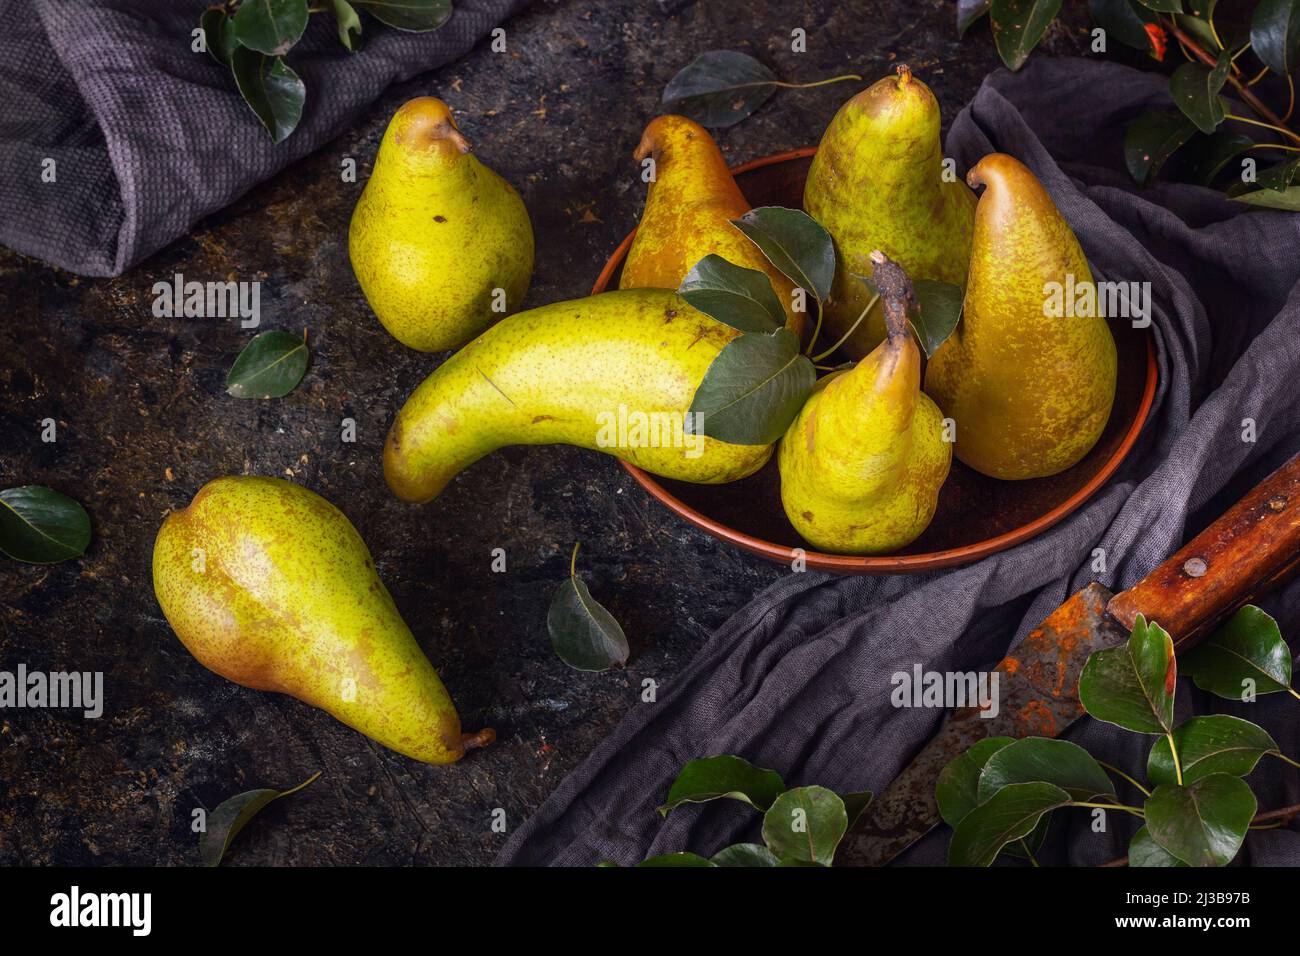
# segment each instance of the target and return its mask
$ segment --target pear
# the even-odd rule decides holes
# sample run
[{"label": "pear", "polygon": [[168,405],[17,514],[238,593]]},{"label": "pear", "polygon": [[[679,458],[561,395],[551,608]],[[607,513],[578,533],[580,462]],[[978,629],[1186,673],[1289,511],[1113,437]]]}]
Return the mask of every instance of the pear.
[{"label": "pear", "polygon": [[394,115],[383,137],[372,174],[354,210],[349,228],[349,255],[364,295],[384,327],[403,344],[422,351],[439,351],[459,346],[522,304],[533,271],[534,241],[528,214],[515,188],[471,155],[471,143],[460,133],[446,103],[428,96],[407,101]]},{"label": "pear", "polygon": [[[945,174],[940,139],[940,110],[933,93],[902,64],[894,77],[883,78],[845,102],[826,129],[810,168],[804,192],[804,209],[830,233],[835,242],[838,264],[832,291],[825,310],[824,326],[831,342],[846,334],[871,302],[871,292],[853,275],[872,276],[871,251],[880,250],[900,265],[913,280],[928,279],[964,286],[970,254],[975,204],[973,192],[957,177]],[[843,347],[853,359],[863,356],[887,336],[883,311],[877,302]]]},{"label": "pear", "polygon": [[164,614],[186,648],[208,669],[241,685],[287,694],[323,710],[386,747],[425,763],[442,764],[457,761],[467,748],[492,741],[492,730],[463,735],[454,705],[430,662],[422,653],[380,579],[364,541],[346,517],[323,497],[283,479],[252,476],[221,477],[203,486],[186,509],[168,514],[156,538],[152,562],[154,590]]},{"label": "pear", "polygon": [[853,368],[824,377],[780,442],[778,453],[783,508],[797,532],[816,547],[829,552],[866,555],[894,551],[917,539],[933,518],[940,489],[950,470],[953,446],[944,437],[942,415],[932,401],[920,391],[921,356],[909,326],[908,313],[917,307],[912,285],[901,268],[878,251],[873,258],[875,281],[884,302],[887,338]]},{"label": "pear", "polygon": [[986,187],[978,202],[972,256],[961,322],[951,337],[938,349],[927,368],[925,388],[956,425],[956,455],[962,462],[989,476],[1015,480],[1053,475],[1080,461],[1098,440],[1108,420],[1116,388],[1116,346],[1105,319],[1090,307],[1087,315],[1050,315],[1051,288],[1095,289],[1093,278],[1077,239],[1036,177],[1019,161],[1002,153],[985,156],[967,175],[970,185]]},{"label": "pear", "polygon": [[766,273],[787,314],[786,326],[801,336],[806,325],[806,314],[793,309],[793,283],[764,256],[760,249],[731,223],[752,209],[734,179],[718,146],[704,127],[681,115],[662,115],[649,122],[633,157],[640,163],[653,158],[654,178],[650,181],[644,212],[621,272],[620,289],[651,287],[677,290],[691,269],[706,256],[714,253],[735,265]]},{"label": "pear", "polygon": [[742,478],[759,469],[771,456],[771,445],[745,446],[727,443],[696,433],[697,420],[687,418],[694,394],[714,358],[739,332],[696,310],[672,291],[633,288],[527,310],[503,320],[442,364],[413,392],[395,419],[384,449],[384,473],[391,490],[405,501],[426,501],[438,495],[453,476],[488,453],[507,445],[561,443],[604,451],[661,476],[715,484]]}]

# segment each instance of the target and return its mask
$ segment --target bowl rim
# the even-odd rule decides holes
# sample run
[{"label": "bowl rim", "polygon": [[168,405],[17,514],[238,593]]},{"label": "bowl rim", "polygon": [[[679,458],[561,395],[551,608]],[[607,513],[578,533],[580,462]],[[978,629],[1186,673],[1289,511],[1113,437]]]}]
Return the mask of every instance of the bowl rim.
[{"label": "bowl rim", "polygon": [[[1146,378],[1137,411],[1115,452],[1085,484],[1051,510],[1024,525],[988,539],[954,548],[917,554],[866,556],[842,555],[776,544],[726,526],[684,503],[645,471],[621,459],[620,464],[645,491],[680,517],[717,538],[757,556],[781,563],[790,563],[801,557],[808,567],[844,574],[882,574],[913,573],[967,564],[1009,548],[1046,531],[1078,509],[1112,477],[1137,441],[1153,404],[1158,378],[1153,334],[1149,328],[1144,336],[1146,344]],[[817,147],[806,147],[769,155],[731,167],[733,176],[756,169],[809,157],[816,153]],[[620,267],[637,233],[635,227],[610,255],[593,286],[592,295],[606,291],[615,271]]]}]

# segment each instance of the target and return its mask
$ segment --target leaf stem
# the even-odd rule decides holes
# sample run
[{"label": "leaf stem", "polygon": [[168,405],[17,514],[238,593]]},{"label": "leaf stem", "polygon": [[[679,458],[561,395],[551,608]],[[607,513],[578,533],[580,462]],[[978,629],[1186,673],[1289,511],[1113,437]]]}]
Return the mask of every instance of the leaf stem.
[{"label": "leaf stem", "polygon": [[[1254,828],[1259,824],[1275,820],[1285,821],[1300,814],[1300,804],[1297,804],[1257,814],[1251,821],[1251,827]],[[1103,867],[1121,867],[1127,865],[1129,857],[1125,856],[1099,865]]]},{"label": "leaf stem", "polygon": [[1290,135],[1295,136],[1290,131],[1280,126],[1231,113],[1225,113],[1225,119],[1239,122],[1259,127],[1265,128],[1283,135]]},{"label": "leaf stem", "polygon": [[571,578],[576,576],[576,557],[578,553],[580,542],[576,541],[575,542],[571,556],[571,561],[570,574]]},{"label": "leaf stem", "polygon": [[1260,148],[1267,149],[1277,149],[1290,152],[1300,152],[1300,147],[1290,146],[1282,144],[1260,143],[1254,143],[1248,149],[1256,149]]},{"label": "leaf stem", "polygon": [[1022,839],[1018,841],[1021,847],[1024,851],[1032,866],[1038,868],[1040,865],[1036,859],[1026,840],[1022,838]]},{"label": "leaf stem", "polygon": [[805,353],[806,355],[810,355],[813,348],[819,338],[824,316],[824,306],[818,299],[818,313],[816,322]]},{"label": "leaf stem", "polygon": [[873,294],[872,298],[859,316],[845,333],[833,346],[816,356],[811,356],[814,362],[824,359],[844,344],[863,321],[879,299],[879,294]]},{"label": "leaf stem", "polygon": [[1127,781],[1146,796],[1150,797],[1152,792],[1147,789],[1135,779],[1116,767],[1107,763],[1098,760],[1097,763],[1105,769],[1119,776]]},{"label": "leaf stem", "polygon": [[1137,816],[1144,818],[1144,812],[1139,808],[1116,803],[1114,804],[1094,802],[1073,801],[1069,804],[1076,807],[1089,808],[1113,809],[1125,811]]},{"label": "leaf stem", "polygon": [[1287,690],[1290,694],[1298,700],[1300,700],[1300,692],[1297,692],[1293,687],[1288,687]]},{"label": "leaf stem", "polygon": [[1167,733],[1166,736],[1170,749],[1176,774],[1176,781],[1178,786],[1183,786],[1183,778],[1180,760],[1176,748],[1174,738],[1172,733]]},{"label": "leaf stem", "polygon": [[1293,759],[1278,751],[1269,751],[1270,754],[1295,767],[1300,768],[1300,763]]},{"label": "leaf stem", "polygon": [[794,89],[803,89],[812,88],[844,81],[862,81],[862,76],[854,74],[847,74],[839,76],[809,83],[791,83],[778,81],[774,83],[778,87]]}]

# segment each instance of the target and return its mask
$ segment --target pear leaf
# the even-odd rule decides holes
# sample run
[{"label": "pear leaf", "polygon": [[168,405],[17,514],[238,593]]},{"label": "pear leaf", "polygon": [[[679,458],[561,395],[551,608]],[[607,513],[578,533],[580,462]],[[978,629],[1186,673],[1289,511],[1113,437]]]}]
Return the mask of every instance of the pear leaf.
[{"label": "pear leaf", "polygon": [[1233,200],[1260,207],[1285,211],[1300,211],[1300,186],[1292,186],[1283,191],[1277,191],[1270,189],[1265,189],[1233,196]]},{"label": "pear leaf", "polygon": [[766,811],[785,788],[781,775],[775,771],[757,767],[740,757],[729,755],[720,755],[690,761],[683,768],[671,786],[665,804],[657,809],[664,817],[673,809],[684,803],[706,802],[722,798],[734,799],[747,803],[761,811]]},{"label": "pear leaf", "polygon": [[776,91],[777,75],[751,56],[733,51],[716,50],[703,53],[672,77],[663,93],[662,102],[668,111],[683,114],[707,127],[726,128],[738,123],[753,113]]},{"label": "pear leaf", "polygon": [[636,864],[636,867],[650,868],[703,867],[714,867],[720,865],[697,854],[689,852],[678,852],[654,856]]},{"label": "pear leaf", "polygon": [[757,844],[737,844],[727,847],[715,854],[710,860],[718,867],[777,867],[780,863],[779,858],[764,846]]},{"label": "pear leaf", "polygon": [[279,398],[291,392],[301,380],[308,364],[308,352],[305,337],[299,337],[280,330],[268,330],[255,336],[236,359],[228,374],[226,383],[228,393],[235,398]]},{"label": "pear leaf", "polygon": [[1088,657],[1079,680],[1079,699],[1086,712],[1093,717],[1139,733],[1167,734],[1172,731],[1177,668],[1172,639],[1157,623],[1147,622],[1143,615],[1138,614],[1129,639],[1124,645],[1094,652]]},{"label": "pear leaf", "polygon": [[229,68],[231,56],[238,43],[229,17],[222,8],[209,8],[201,15],[200,22],[204,35],[204,44],[207,51],[217,62]]},{"label": "pear leaf", "polygon": [[1138,0],[1142,5],[1151,10],[1159,12],[1173,13],[1177,14],[1183,12],[1182,5],[1182,0]]},{"label": "pear leaf", "polygon": [[356,52],[359,48],[361,42],[363,29],[360,18],[353,6],[346,0],[330,0],[335,18],[339,40],[349,52]]},{"label": "pear leaf", "polygon": [[762,834],[767,847],[783,861],[789,860],[830,866],[836,849],[847,830],[848,818],[844,802],[831,790],[818,786],[790,789],[778,796],[764,815]]},{"label": "pear leaf", "polygon": [[815,297],[818,302],[825,302],[829,296],[835,274],[836,260],[833,241],[826,229],[801,210],[775,206],[754,208],[731,223],[756,244],[770,262],[793,282]]},{"label": "pear leaf", "polygon": [[800,353],[798,337],[788,329],[781,328],[770,334],[745,333],[728,343],[713,361],[696,391],[689,411],[695,414],[700,433],[719,440],[742,445],[768,445],[783,435],[799,412],[816,382],[816,372],[810,360]]},{"label": "pear leaf", "polygon": [[971,810],[955,827],[948,853],[948,864],[956,866],[990,866],[1007,844],[1023,839],[1032,833],[1046,813],[1071,803],[1068,792],[1050,783],[1036,781],[1008,785],[997,791],[990,799]]},{"label": "pear leaf", "polygon": [[738,266],[715,254],[710,254],[699,261],[686,276],[677,293],[696,309],[742,332],[769,332],[784,325],[785,313],[768,277],[762,272]]},{"label": "pear leaf", "polygon": [[625,664],[630,654],[626,636],[616,619],[592,597],[585,583],[576,573],[576,561],[579,545],[575,543],[571,559],[570,575],[556,591],[548,613],[547,624],[554,650],[564,663],[580,671],[597,672]]},{"label": "pear leaf", "polygon": [[271,57],[242,46],[235,49],[231,55],[231,69],[241,95],[271,136],[274,143],[281,142],[294,131],[300,119],[306,94],[305,87],[298,75],[279,57]]},{"label": "pear leaf", "polygon": [[1015,741],[991,754],[979,776],[978,799],[982,804],[1008,785],[1039,781],[1053,784],[1064,790],[1076,801],[1090,801],[1099,796],[1115,797],[1114,786],[1104,770],[1086,750],[1066,740],[1037,737],[1031,737]]},{"label": "pear leaf", "polygon": [[969,27],[988,12],[992,0],[958,0],[957,7],[957,28],[960,36],[964,36]]},{"label": "pear leaf", "polygon": [[936,798],[941,818],[953,828],[972,810],[979,805],[979,783],[980,775],[986,763],[994,754],[1014,741],[1012,737],[1001,736],[988,738],[979,741],[950,761],[940,773],[936,785]]},{"label": "pear leaf", "polygon": [[364,10],[389,27],[408,32],[426,32],[434,30],[445,24],[453,13],[451,0],[351,0],[354,5]]},{"label": "pear leaf", "polygon": [[1147,828],[1152,838],[1162,849],[1191,866],[1224,866],[1236,856],[1257,809],[1257,801],[1250,787],[1239,777],[1224,773],[1212,773],[1186,786],[1158,785],[1143,807]]},{"label": "pear leaf", "polygon": [[1128,125],[1125,135],[1124,148],[1126,165],[1130,174],[1139,185],[1144,186],[1151,182],[1168,158],[1196,132],[1196,126],[1182,113],[1147,110]]},{"label": "pear leaf", "polygon": [[1208,136],[1198,135],[1184,147],[1180,155],[1187,180],[1198,185],[1211,186],[1214,181],[1233,159],[1254,147],[1254,141],[1244,135],[1224,130],[1218,130]]},{"label": "pear leaf", "polygon": [[[1264,729],[1248,721],[1228,715],[1194,716],[1175,729],[1173,736],[1182,772],[1183,785],[1188,785],[1212,773],[1226,773],[1241,777],[1249,774],[1264,755],[1278,752],[1278,745]],[[1177,784],[1177,773],[1167,737],[1160,737],[1155,742],[1148,757],[1147,776],[1152,785]]]},{"label": "pear leaf", "polygon": [[1213,69],[1192,61],[1183,64],[1176,69],[1170,79],[1170,93],[1175,103],[1185,116],[1193,122],[1199,130],[1205,133],[1212,133],[1225,118],[1225,102],[1219,94],[1225,84],[1231,63],[1230,55],[1224,50]]},{"label": "pear leaf", "polygon": [[319,771],[302,783],[288,790],[258,789],[239,794],[224,801],[207,817],[205,830],[200,834],[199,845],[200,856],[204,866],[214,867],[220,863],[232,841],[251,819],[273,801],[300,791],[322,775]]},{"label": "pear leaf", "polygon": [[1186,864],[1162,848],[1150,835],[1148,828],[1144,824],[1134,835],[1129,844],[1128,863],[1129,867],[1186,867]]},{"label": "pear leaf", "polygon": [[1151,38],[1144,26],[1157,20],[1156,15],[1143,7],[1137,6],[1130,0],[1088,0],[1092,19],[1096,26],[1104,30],[1107,38],[1113,38],[1134,49],[1153,54]]},{"label": "pear leaf", "polygon": [[1294,184],[1300,175],[1300,157],[1267,168],[1259,174],[1253,183],[1238,182],[1228,189],[1228,196],[1234,200],[1267,208],[1293,210],[1297,208],[1296,195],[1299,191]]},{"label": "pear leaf", "polygon": [[1262,0],[1255,8],[1251,21],[1250,37],[1253,51],[1265,65],[1275,72],[1286,76],[1294,72],[1300,64],[1300,0]]},{"label": "pear leaf", "polygon": [[77,501],[50,488],[35,484],[0,490],[0,551],[12,558],[26,563],[53,564],[83,555],[91,539],[91,524],[87,513]]},{"label": "pear leaf", "polygon": [[919,308],[910,318],[913,329],[927,358],[932,356],[956,328],[962,313],[964,291],[960,286],[935,280],[919,279],[912,282]]},{"label": "pear leaf", "polygon": [[1198,688],[1226,699],[1241,700],[1247,688],[1252,688],[1255,696],[1290,691],[1292,676],[1292,655],[1275,620],[1260,608],[1248,605],[1241,608],[1201,644],[1183,655],[1182,665]]},{"label": "pear leaf", "polygon": [[841,799],[845,806],[848,822],[848,827],[852,828],[874,799],[874,795],[870,790],[840,794]]},{"label": "pear leaf", "polygon": [[1021,67],[1061,8],[1062,0],[992,0],[989,15],[998,53],[1008,68],[1015,72]]},{"label": "pear leaf", "polygon": [[308,0],[243,0],[231,20],[235,37],[244,48],[271,57],[278,57],[287,52],[302,36],[308,21]]}]

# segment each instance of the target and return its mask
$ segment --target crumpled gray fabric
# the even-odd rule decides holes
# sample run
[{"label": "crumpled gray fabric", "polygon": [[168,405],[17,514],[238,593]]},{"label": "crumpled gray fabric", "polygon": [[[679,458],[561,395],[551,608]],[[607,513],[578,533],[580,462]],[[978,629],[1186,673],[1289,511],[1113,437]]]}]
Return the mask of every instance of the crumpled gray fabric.
[{"label": "crumpled gray fabric", "polygon": [[[1095,577],[1114,590],[1128,588],[1300,447],[1300,214],[1250,210],[1207,189],[1166,183],[1138,192],[1123,169],[1123,124],[1147,107],[1170,108],[1166,81],[1116,64],[1036,57],[1018,74],[993,73],[952,126],[947,146],[963,171],[991,150],[1011,153],[1033,168],[1070,222],[1097,271],[1107,279],[1152,281],[1160,382],[1153,412],[1138,444],[1116,478],[1070,518],[1034,540],[965,568],[926,575],[858,579],[796,572],[769,588],[720,628],[681,675],[661,687],[657,704],[638,703],[615,730],[509,840],[498,862],[519,865],[631,864],[649,855],[687,849],[707,855],[734,841],[759,841],[758,814],[733,800],[682,808],[662,820],[656,811],[681,765],[694,758],[730,752],[783,773],[788,785],[824,785],[841,792],[881,791],[937,729],[943,715],[935,710],[893,708],[888,677],[917,663],[935,671],[987,669],[1048,613]],[[1093,833],[1087,811],[1059,813],[1039,859],[1046,863],[1095,864],[1123,856],[1136,822],[1122,813],[1110,814],[1107,833]],[[1272,732],[1286,754],[1300,756],[1300,704],[1283,693],[1246,706],[1213,698],[1180,681],[1177,714],[1228,712],[1256,721]],[[1085,718],[1066,737],[1141,779],[1152,740]],[[1300,803],[1300,774],[1270,757],[1250,777],[1264,809]],[[1256,864],[1300,865],[1300,834],[1293,829],[1252,832],[1242,858]],[[1300,584],[1291,584],[1263,601],[1294,646],[1300,634]],[[943,863],[950,831],[942,826],[899,858],[904,863]],[[1099,546],[1109,555],[1107,574],[1092,574],[1090,553]],[[1256,420],[1257,441],[1242,442],[1244,418]]]},{"label": "crumpled gray fabric", "polygon": [[[192,34],[206,3],[133,0],[0,0],[0,169],[0,244],[82,275],[115,276],[188,231],[193,224],[333,138],[391,84],[460,58],[499,21],[525,6],[529,0],[457,0],[452,18],[435,33],[400,33],[363,14],[366,43],[361,53],[351,56],[339,44],[331,15],[313,15],[306,34],[286,58],[308,87],[305,107],[297,131],[276,146],[243,102],[229,73],[207,54],[192,51]],[[42,181],[48,160],[54,160],[55,183]]]}]

